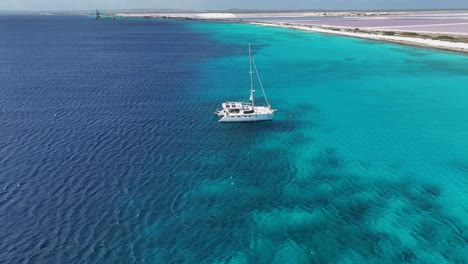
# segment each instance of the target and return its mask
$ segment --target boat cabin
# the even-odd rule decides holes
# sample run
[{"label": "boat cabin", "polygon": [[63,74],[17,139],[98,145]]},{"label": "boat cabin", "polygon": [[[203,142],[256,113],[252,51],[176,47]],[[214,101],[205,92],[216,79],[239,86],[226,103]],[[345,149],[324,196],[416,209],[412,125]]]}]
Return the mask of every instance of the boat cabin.
[{"label": "boat cabin", "polygon": [[252,111],[253,113],[252,107],[249,103],[235,102],[227,102],[222,104],[223,109],[230,113],[238,113],[242,110],[245,114],[246,111]]}]

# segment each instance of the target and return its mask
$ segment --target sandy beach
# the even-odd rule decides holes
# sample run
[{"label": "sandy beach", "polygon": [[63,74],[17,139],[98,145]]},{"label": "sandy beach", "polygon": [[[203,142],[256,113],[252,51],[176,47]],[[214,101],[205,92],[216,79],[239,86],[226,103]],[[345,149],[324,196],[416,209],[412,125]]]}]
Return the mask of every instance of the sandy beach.
[{"label": "sandy beach", "polygon": [[359,32],[345,31],[345,29],[340,29],[336,28],[330,29],[310,25],[292,24],[269,22],[248,22],[251,24],[266,26],[287,28],[317,32],[322,33],[338,35],[361,38],[381,41],[385,41],[394,43],[439,49],[460,52],[468,53],[468,43],[464,42],[456,42],[440,40],[425,38],[415,37],[393,36],[384,35],[372,32]]},{"label": "sandy beach", "polygon": [[226,13],[205,12],[183,13],[118,13],[113,15],[120,17],[134,17],[180,19],[190,19],[226,22],[238,22],[264,26],[279,27],[352,37],[416,46],[468,53],[468,11],[400,11],[398,12],[271,12],[249,13]]}]

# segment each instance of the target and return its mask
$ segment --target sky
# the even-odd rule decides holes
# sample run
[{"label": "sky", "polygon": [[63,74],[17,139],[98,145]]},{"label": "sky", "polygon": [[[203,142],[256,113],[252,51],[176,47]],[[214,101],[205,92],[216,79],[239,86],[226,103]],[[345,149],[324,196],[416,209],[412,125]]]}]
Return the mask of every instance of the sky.
[{"label": "sky", "polygon": [[468,0],[250,0],[249,0],[0,0],[0,10],[25,10],[29,11],[42,10],[88,10],[99,9],[103,10],[108,9],[138,9],[142,8],[161,9],[179,9],[202,10],[219,10],[232,8],[245,9],[281,10],[290,9],[328,9],[335,10],[358,9],[448,9],[463,8],[468,9]]}]

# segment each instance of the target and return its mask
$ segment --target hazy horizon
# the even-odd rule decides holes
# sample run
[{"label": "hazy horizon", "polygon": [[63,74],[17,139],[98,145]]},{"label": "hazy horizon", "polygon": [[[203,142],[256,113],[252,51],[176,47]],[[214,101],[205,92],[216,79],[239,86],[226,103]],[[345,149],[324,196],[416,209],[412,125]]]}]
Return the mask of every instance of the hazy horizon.
[{"label": "hazy horizon", "polygon": [[388,11],[388,12],[409,11],[468,11],[468,8],[408,8],[404,9],[400,8],[390,9],[391,8],[383,9],[372,8],[364,9],[363,8],[357,9],[305,9],[257,9],[237,8],[215,9],[201,9],[167,8],[163,8],[159,9],[155,8],[123,8],[119,9],[113,8],[91,8],[87,9],[32,9],[28,10],[14,9],[0,9],[0,12],[8,13],[9,12],[29,12],[33,13],[42,12],[61,12],[65,13],[70,12],[94,12],[98,10],[102,12],[138,12],[136,11],[145,12],[219,12],[292,12],[342,12],[363,11],[375,12],[379,11],[383,12]]},{"label": "hazy horizon", "polygon": [[103,0],[98,4],[91,0],[83,0],[79,2],[66,2],[58,0],[50,0],[45,3],[40,0],[5,0],[0,2],[0,11],[24,11],[28,12],[35,11],[85,11],[97,9],[108,10],[143,10],[147,9],[158,10],[172,9],[173,10],[189,10],[193,11],[238,9],[245,10],[260,10],[265,11],[288,10],[397,10],[429,10],[460,9],[468,9],[468,1],[464,0],[450,0],[445,2],[433,0],[415,0],[409,3],[403,0],[385,1],[387,0],[363,0],[359,2],[348,2],[345,0],[294,0],[278,2],[273,3],[266,0],[260,0],[255,2],[244,0],[238,0],[234,6],[231,1],[201,0],[176,0],[171,2],[158,0],[136,0],[132,1],[126,0]]}]

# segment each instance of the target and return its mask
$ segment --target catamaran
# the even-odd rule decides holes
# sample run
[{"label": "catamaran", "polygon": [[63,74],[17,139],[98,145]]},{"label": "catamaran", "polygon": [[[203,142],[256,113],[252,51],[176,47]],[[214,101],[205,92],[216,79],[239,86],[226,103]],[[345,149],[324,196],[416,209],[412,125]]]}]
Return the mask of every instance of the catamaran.
[{"label": "catamaran", "polygon": [[[268,101],[266,96],[264,90],[260,77],[258,73],[256,65],[251,53],[251,47],[249,43],[249,47],[250,85],[250,93],[249,102],[233,102],[229,101],[222,104],[222,109],[215,112],[215,115],[219,117],[219,122],[245,122],[266,121],[273,120],[274,114],[277,110],[272,108]],[[254,96],[254,87],[253,70],[255,70],[259,85],[261,88],[266,105],[255,105]]]}]

